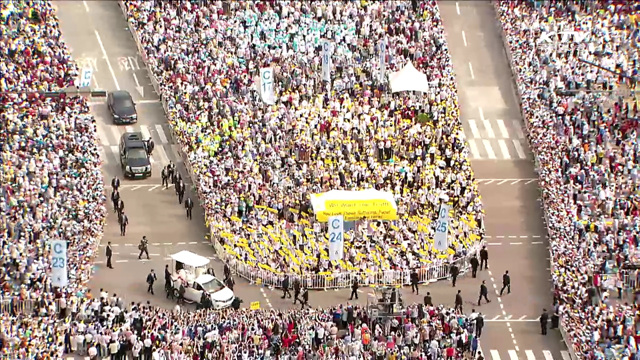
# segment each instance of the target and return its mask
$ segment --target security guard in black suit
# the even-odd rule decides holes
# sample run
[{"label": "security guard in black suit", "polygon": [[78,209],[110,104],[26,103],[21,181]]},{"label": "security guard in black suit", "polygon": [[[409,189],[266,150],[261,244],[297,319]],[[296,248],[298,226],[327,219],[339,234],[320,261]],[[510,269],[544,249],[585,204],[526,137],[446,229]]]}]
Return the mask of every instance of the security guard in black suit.
[{"label": "security guard in black suit", "polygon": [[503,281],[502,279],[503,286],[500,292],[500,296],[502,296],[505,289],[507,289],[509,295],[511,291],[510,284],[510,278],[508,270],[503,274]]},{"label": "security guard in black suit", "polygon": [[174,177],[175,169],[174,165],[170,159],[170,161],[168,165],[167,164],[168,178],[172,184],[174,184],[174,180],[173,182]]},{"label": "security guard in black suit", "polygon": [[112,264],[112,256],[113,254],[111,246],[111,242],[108,242],[106,249],[106,255],[107,261],[106,266],[111,269],[113,269]]},{"label": "security guard in black suit", "polygon": [[168,169],[168,165],[162,169],[161,175],[162,181],[162,186],[164,186],[164,188],[168,188],[168,182],[169,178]]},{"label": "security guard in black suit", "polygon": [[417,271],[414,268],[410,274],[410,279],[412,291],[412,293],[419,294],[419,290],[418,285],[419,279]]},{"label": "security guard in black suit", "polygon": [[475,253],[471,259],[470,258],[470,263],[472,270],[472,277],[475,278],[477,277],[477,272],[479,264],[479,261],[476,254]]},{"label": "security guard in black suit", "polygon": [[120,180],[117,176],[113,178],[111,184],[113,190],[118,190],[120,186]]},{"label": "security guard in black suit", "polygon": [[119,222],[120,226],[121,236],[125,236],[126,234],[126,227],[127,227],[129,222],[128,217],[123,211],[120,215],[119,218]]},{"label": "security guard in black suit", "polygon": [[119,199],[116,210],[118,210],[117,211],[119,217],[121,213],[124,212],[124,203],[122,199]]},{"label": "security guard in black suit", "polygon": [[483,264],[485,269],[488,269],[488,251],[486,248],[486,246],[482,246],[484,247],[480,250],[480,270],[484,269],[483,268]]},{"label": "security guard in black suit", "polygon": [[540,317],[541,333],[543,335],[547,335],[548,326],[549,314],[548,314],[546,309],[543,309],[543,312]]},{"label": "security guard in black suit", "polygon": [[478,300],[478,305],[480,305],[481,301],[482,297],[483,299],[483,296],[487,303],[488,303],[492,302],[488,299],[488,289],[484,280],[483,280],[481,285],[480,288],[480,294]]},{"label": "security guard in black suit", "polygon": [[424,298],[424,305],[427,306],[433,306],[432,302],[432,298],[430,292],[428,292],[426,296]]},{"label": "security guard in black suit", "polygon": [[354,296],[357,301],[358,297],[358,293],[359,285],[358,280],[359,279],[355,278],[351,286],[351,292],[350,299],[348,300],[353,300]]},{"label": "security guard in black suit", "polygon": [[459,274],[459,269],[455,263],[451,265],[450,269],[450,273],[452,280],[452,286],[455,287],[456,285],[457,278]]},{"label": "security guard in black suit", "polygon": [[286,274],[282,282],[282,286],[283,294],[281,298],[284,299],[288,296],[290,298],[291,298],[291,294],[289,290],[289,276],[287,275]]},{"label": "security guard in black suit", "polygon": [[120,195],[118,190],[116,189],[115,189],[112,191],[111,198],[114,210],[114,213],[117,213],[118,203],[118,202],[120,199]]},{"label": "security guard in black suit", "polygon": [[192,211],[194,204],[191,198],[189,196],[185,201],[185,203],[186,215],[188,219],[192,220]]},{"label": "security guard in black suit", "polygon": [[455,304],[454,311],[459,310],[459,314],[463,312],[463,300],[461,294],[461,290],[458,290],[458,291],[455,298]]},{"label": "security guard in black suit", "polygon": [[300,298],[299,298],[301,291],[301,284],[300,279],[296,278],[297,279],[294,279],[293,287],[294,291],[294,295],[293,304],[296,304],[296,302],[302,302]]},{"label": "security guard in black suit", "polygon": [[179,179],[179,189],[178,196],[179,204],[182,204],[184,198],[186,187],[186,186],[182,180],[183,179]]}]

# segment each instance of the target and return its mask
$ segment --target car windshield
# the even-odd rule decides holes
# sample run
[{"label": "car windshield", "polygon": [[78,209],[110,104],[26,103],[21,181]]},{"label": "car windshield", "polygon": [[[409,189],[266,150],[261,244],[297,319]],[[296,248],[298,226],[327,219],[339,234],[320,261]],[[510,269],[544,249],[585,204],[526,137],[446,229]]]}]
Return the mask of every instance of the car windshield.
[{"label": "car windshield", "polygon": [[127,154],[127,158],[130,159],[145,159],[147,158],[147,154],[144,148],[132,148],[128,150]]},{"label": "car windshield", "polygon": [[215,278],[214,278],[209,282],[205,283],[201,284],[201,285],[206,292],[211,293],[219,291],[225,288],[225,285],[219,280]]},{"label": "car windshield", "polygon": [[123,108],[133,108],[134,106],[132,101],[131,98],[130,98],[126,96],[119,96],[114,99],[118,107]]}]

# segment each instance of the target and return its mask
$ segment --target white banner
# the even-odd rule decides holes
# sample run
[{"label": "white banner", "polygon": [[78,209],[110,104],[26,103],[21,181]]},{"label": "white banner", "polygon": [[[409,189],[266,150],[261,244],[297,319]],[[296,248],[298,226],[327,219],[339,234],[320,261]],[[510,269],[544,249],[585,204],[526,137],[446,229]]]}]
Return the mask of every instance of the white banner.
[{"label": "white banner", "polygon": [[90,87],[91,85],[92,75],[92,71],[94,71],[90,68],[83,68],[81,74],[79,83],[79,87]]},{"label": "white banner", "polygon": [[438,251],[443,252],[447,251],[449,246],[448,241],[449,217],[449,213],[451,209],[450,205],[442,204],[439,211],[438,218],[436,222],[436,230],[434,238],[435,247]]},{"label": "white banner", "polygon": [[382,82],[384,81],[384,77],[386,69],[386,43],[382,39],[379,44],[379,69],[380,67],[379,81]]},{"label": "white banner", "polygon": [[329,82],[331,79],[331,43],[327,40],[323,40],[322,45],[322,77],[323,81]]},{"label": "white banner", "polygon": [[52,286],[57,287],[64,287],[68,285],[67,260],[67,246],[66,241],[62,240],[54,240],[50,241],[52,258],[51,267],[51,278]]},{"label": "white banner", "polygon": [[261,68],[260,71],[260,82],[259,80],[260,89],[259,89],[262,100],[267,104],[271,105],[275,103],[274,84],[273,68]]},{"label": "white banner", "polygon": [[329,231],[329,255],[330,261],[342,260],[344,255],[343,253],[344,245],[344,219],[343,215],[339,215],[335,216],[330,216],[328,221]]}]

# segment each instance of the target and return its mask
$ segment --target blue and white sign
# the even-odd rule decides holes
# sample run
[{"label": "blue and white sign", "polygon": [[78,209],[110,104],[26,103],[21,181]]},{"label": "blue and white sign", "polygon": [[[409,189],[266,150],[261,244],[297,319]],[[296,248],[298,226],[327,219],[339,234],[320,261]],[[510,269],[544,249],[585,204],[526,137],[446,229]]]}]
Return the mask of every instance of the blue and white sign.
[{"label": "blue and white sign", "polygon": [[386,44],[384,40],[381,40],[379,44],[379,69],[380,67],[379,81],[382,82],[384,81],[384,77],[386,69]]},{"label": "blue and white sign", "polygon": [[344,245],[344,218],[342,214],[337,216],[330,216],[328,219],[329,233],[329,255],[330,261],[335,261],[342,260],[344,255],[343,253]]},{"label": "blue and white sign", "polygon": [[80,82],[79,87],[91,87],[92,75],[93,70],[92,69],[87,67],[88,68],[83,68],[80,78]]},{"label": "blue and white sign", "polygon": [[271,105],[275,103],[274,84],[273,68],[260,68],[260,94],[263,101],[267,104]]},{"label": "blue and white sign", "polygon": [[52,257],[51,268],[51,276],[52,286],[57,287],[63,287],[68,285],[67,258],[67,246],[66,241],[62,240],[55,240],[50,242],[51,246]]},{"label": "blue and white sign", "polygon": [[435,248],[436,249],[441,252],[445,252],[449,246],[448,241],[449,218],[449,214],[451,207],[446,204],[442,204],[439,211],[438,218],[436,222],[436,229],[434,238]]},{"label": "blue and white sign", "polygon": [[331,43],[327,40],[323,40],[322,45],[322,77],[323,81],[329,82],[331,79]]}]

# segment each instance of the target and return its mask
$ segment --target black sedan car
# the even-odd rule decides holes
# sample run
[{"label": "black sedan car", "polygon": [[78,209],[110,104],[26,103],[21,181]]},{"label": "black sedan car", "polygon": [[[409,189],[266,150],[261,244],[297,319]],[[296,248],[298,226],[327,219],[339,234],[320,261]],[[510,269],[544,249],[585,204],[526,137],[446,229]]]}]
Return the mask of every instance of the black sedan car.
[{"label": "black sedan car", "polygon": [[107,103],[115,124],[132,124],[137,122],[137,113],[134,102],[129,92],[121,90],[118,91],[110,92],[107,97]]}]

